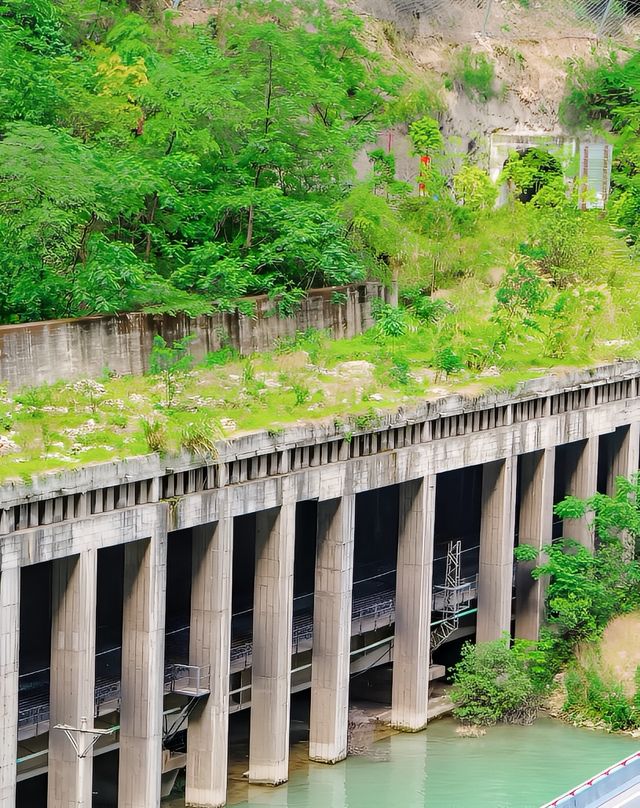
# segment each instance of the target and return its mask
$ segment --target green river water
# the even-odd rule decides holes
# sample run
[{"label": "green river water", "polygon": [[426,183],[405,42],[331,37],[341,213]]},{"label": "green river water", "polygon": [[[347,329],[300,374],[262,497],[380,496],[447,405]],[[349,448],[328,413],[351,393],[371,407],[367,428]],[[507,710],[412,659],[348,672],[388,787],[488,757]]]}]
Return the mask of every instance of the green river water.
[{"label": "green river water", "polygon": [[334,766],[311,764],[294,772],[288,784],[275,789],[248,787],[245,801],[232,803],[237,806],[293,808],[451,808],[535,808],[640,748],[640,740],[577,728],[542,717],[532,727],[500,726],[489,729],[484,737],[473,739],[460,738],[455,732],[456,725],[451,719],[435,720],[424,733],[395,735],[375,743],[369,756],[350,758]]}]

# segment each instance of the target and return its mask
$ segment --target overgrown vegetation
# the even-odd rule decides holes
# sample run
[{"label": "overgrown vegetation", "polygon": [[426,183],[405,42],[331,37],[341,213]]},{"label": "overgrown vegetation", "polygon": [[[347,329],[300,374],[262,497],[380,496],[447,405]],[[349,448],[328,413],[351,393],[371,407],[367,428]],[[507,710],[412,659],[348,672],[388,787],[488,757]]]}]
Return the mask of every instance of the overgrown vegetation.
[{"label": "overgrown vegetation", "polygon": [[598,56],[589,64],[582,60],[573,62],[569,76],[568,90],[561,112],[564,123],[577,129],[592,127],[614,141],[615,149],[612,171],[612,192],[608,210],[613,223],[624,230],[630,242],[636,244],[640,235],[640,143],[638,137],[640,125],[639,113],[640,89],[640,52],[636,49],[622,52],[612,51],[604,56]]},{"label": "overgrown vegetation", "polygon": [[490,725],[498,722],[511,723],[531,723],[536,717],[541,696],[545,692],[546,681],[540,674],[539,668],[544,659],[542,654],[533,643],[517,640],[512,646],[507,636],[500,640],[479,644],[465,643],[462,649],[461,658],[454,668],[452,677],[453,685],[450,695],[455,705],[454,714],[461,722],[479,725]]},{"label": "overgrown vegetation", "polygon": [[470,99],[475,99],[484,103],[497,95],[494,64],[483,52],[474,52],[470,46],[465,46],[456,52],[453,63],[450,81],[452,85],[457,84]]},{"label": "overgrown vegetation", "polygon": [[[640,534],[640,474],[629,479],[618,478],[614,496],[597,494],[584,501],[569,496],[556,506],[556,515],[562,519],[591,518],[597,548],[593,552],[568,537],[542,549],[546,559],[533,572],[534,577],[548,579],[547,602],[547,631],[543,639],[546,660],[545,665],[549,679],[566,664],[564,713],[574,720],[596,721],[613,730],[627,729],[640,726],[640,688],[633,699],[626,696],[619,681],[599,663],[599,641],[603,631],[614,617],[640,609],[640,561],[636,545]],[[516,549],[516,557],[523,561],[535,560],[539,554],[532,548],[524,545]]]},{"label": "overgrown vegetation", "polygon": [[[555,507],[556,516],[563,519],[591,518],[596,544],[595,552],[567,537],[542,548],[543,562],[533,570],[533,578],[546,580],[546,623],[536,644],[506,637],[498,641],[474,645],[467,643],[463,648],[461,660],[453,669],[452,699],[456,705],[454,713],[462,722],[483,725],[504,722],[528,723],[533,720],[543,699],[553,689],[555,676],[564,669],[563,682],[566,694],[563,712],[570,720],[595,722],[612,730],[626,730],[640,726],[640,668],[636,673],[636,692],[630,698],[610,670],[600,663],[599,641],[603,631],[614,617],[640,610],[640,557],[637,546],[640,535],[640,476],[640,472],[630,479],[618,478],[614,496],[599,494],[585,500],[567,497]],[[516,560],[529,563],[540,559],[539,551],[524,543],[516,548]]]},{"label": "overgrown vegetation", "polygon": [[266,291],[277,301],[291,291],[315,285],[341,284],[364,277],[364,265],[351,246],[335,205],[352,179],[354,155],[390,111],[402,83],[360,41],[361,20],[341,7],[329,11],[321,0],[296,6],[273,0],[221,5],[209,25],[186,30],[160,18],[156,5],[130,4],[135,13],[116,0],[6,0],[0,8],[0,259],[4,277],[0,293],[0,323],[145,307],[150,310],[199,312],[236,305],[236,297]]}]

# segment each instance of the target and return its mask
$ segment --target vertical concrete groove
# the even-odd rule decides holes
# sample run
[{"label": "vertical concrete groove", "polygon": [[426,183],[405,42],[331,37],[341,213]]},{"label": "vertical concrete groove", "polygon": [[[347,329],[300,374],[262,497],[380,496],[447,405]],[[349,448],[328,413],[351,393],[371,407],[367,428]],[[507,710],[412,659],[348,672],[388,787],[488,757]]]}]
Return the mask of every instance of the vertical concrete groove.
[{"label": "vertical concrete groove", "polygon": [[608,472],[606,493],[612,496],[615,492],[615,484],[617,477],[628,477],[639,470],[640,464],[640,421],[627,426],[619,427],[611,436],[612,448]]},{"label": "vertical concrete groove", "polygon": [[[97,570],[97,550],[87,550],[80,554],[52,561],[52,614],[50,711],[48,797],[48,808],[92,808],[92,777],[93,753],[80,757],[63,731],[53,729],[58,723],[79,728],[85,718],[89,729],[93,726],[95,681]],[[75,737],[82,748],[89,742],[89,736],[78,733]]]},{"label": "vertical concrete groove", "polygon": [[9,808],[15,807],[16,795],[16,773],[18,709],[19,663],[20,602],[20,567],[4,568],[0,571],[0,804]]},{"label": "vertical concrete groove", "polygon": [[503,633],[510,632],[513,571],[513,559],[515,524],[515,504],[517,465],[516,458],[510,457],[504,460],[488,463],[483,466],[481,510],[480,551],[476,642],[484,642],[499,639]]},{"label": "vertical concrete groove", "polygon": [[427,721],[430,651],[431,600],[435,513],[436,476],[432,475],[402,484],[399,491],[399,513],[394,645],[393,652],[392,700],[391,723],[397,728],[415,732],[425,727]]},{"label": "vertical concrete groove", "polygon": [[[640,467],[640,422],[636,422],[627,426],[619,427],[611,437],[611,454],[607,477],[606,493],[611,496],[615,495],[616,487],[616,481],[619,476],[627,478],[638,471]],[[623,532],[620,538],[625,548],[625,557],[629,560],[633,559],[635,548],[635,538],[627,532]]]},{"label": "vertical concrete groove", "polygon": [[[599,440],[598,436],[593,436],[586,439],[566,444],[566,460],[567,494],[583,499],[593,496],[597,490],[598,456]],[[565,537],[574,539],[591,550],[594,548],[594,537],[588,515],[580,519],[564,519],[563,532]]]},{"label": "vertical concrete groove", "polygon": [[295,538],[295,502],[287,502],[279,507],[258,512],[256,516],[256,556],[254,594],[251,706],[250,729],[249,782],[276,785],[288,779],[292,623]]},{"label": "vertical concrete groove", "polygon": [[185,799],[186,805],[201,808],[218,808],[226,803],[229,705],[229,688],[233,540],[233,517],[229,516],[227,508],[221,507],[219,522],[194,528],[192,550],[192,583],[189,664],[210,669],[210,694],[199,703],[189,717],[187,741],[187,774]]},{"label": "vertical concrete groove", "polygon": [[[554,477],[555,471],[555,447],[526,454],[521,457],[521,495],[519,529],[519,544],[528,544],[538,549],[552,542]],[[516,618],[515,629],[516,637],[523,639],[537,640],[544,613],[545,583],[542,579],[534,580],[530,573],[538,562],[518,562],[516,578]]]},{"label": "vertical concrete groove", "polygon": [[309,758],[320,762],[333,763],[346,758],[347,748],[353,572],[355,513],[355,495],[348,493],[340,498],[318,502],[313,632],[310,735]]},{"label": "vertical concrete groove", "polygon": [[164,688],[164,642],[166,590],[167,527],[168,507],[164,504],[156,506],[157,518],[154,532],[149,539],[125,544],[120,730],[119,774],[118,785],[118,808],[157,808],[160,802],[161,788],[163,700]]}]

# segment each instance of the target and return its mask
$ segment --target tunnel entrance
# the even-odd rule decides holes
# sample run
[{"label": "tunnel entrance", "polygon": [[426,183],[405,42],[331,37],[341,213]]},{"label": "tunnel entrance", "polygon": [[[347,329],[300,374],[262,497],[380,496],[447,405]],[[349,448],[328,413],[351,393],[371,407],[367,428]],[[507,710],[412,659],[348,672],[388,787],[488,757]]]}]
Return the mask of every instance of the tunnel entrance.
[{"label": "tunnel entrance", "polygon": [[515,189],[518,200],[525,204],[529,204],[542,189],[558,179],[562,181],[564,176],[562,166],[559,160],[547,150],[539,147],[530,147],[513,152],[505,161],[503,169],[504,175]]}]

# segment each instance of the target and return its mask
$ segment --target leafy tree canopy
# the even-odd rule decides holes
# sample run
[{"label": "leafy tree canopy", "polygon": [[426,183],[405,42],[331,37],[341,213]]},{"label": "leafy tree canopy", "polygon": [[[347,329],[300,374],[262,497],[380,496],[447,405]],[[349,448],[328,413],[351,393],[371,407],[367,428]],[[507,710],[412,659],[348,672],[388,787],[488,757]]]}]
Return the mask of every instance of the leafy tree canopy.
[{"label": "leafy tree canopy", "polygon": [[347,226],[335,206],[353,183],[354,154],[373,134],[402,84],[361,42],[359,19],[343,8],[329,10],[322,0],[293,5],[277,0],[258,0],[222,8],[209,25],[187,30],[160,20],[153,3],[130,3],[128,8],[109,0],[4,0],[0,8],[0,253],[4,282],[0,291],[0,323],[138,308],[199,313],[214,305],[227,306],[240,294],[304,289],[312,285],[347,283],[364,277],[363,262],[348,239]]}]

